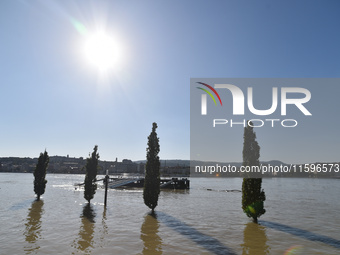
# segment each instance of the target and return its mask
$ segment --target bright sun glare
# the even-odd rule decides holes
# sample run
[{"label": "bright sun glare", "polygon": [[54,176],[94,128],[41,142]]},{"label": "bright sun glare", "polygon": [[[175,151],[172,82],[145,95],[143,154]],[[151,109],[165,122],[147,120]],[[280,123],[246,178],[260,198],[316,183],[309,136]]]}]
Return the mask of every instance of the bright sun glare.
[{"label": "bright sun glare", "polygon": [[105,72],[115,67],[119,59],[119,48],[117,44],[113,38],[108,34],[102,31],[90,35],[87,37],[85,42],[84,49],[85,55],[89,63],[93,65],[101,72]]}]

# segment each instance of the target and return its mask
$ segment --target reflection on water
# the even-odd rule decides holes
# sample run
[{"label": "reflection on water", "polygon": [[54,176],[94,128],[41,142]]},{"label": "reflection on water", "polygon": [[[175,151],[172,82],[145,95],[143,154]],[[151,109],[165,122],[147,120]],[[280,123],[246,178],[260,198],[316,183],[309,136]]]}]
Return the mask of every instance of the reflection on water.
[{"label": "reflection on water", "polygon": [[162,240],[159,236],[158,234],[159,228],[159,222],[158,222],[156,213],[152,214],[146,214],[144,222],[141,227],[141,239],[144,243],[144,246],[142,254],[145,255],[149,254],[150,255],[161,255],[162,253]]},{"label": "reflection on water", "polygon": [[[84,175],[48,175],[50,188],[44,196],[44,200],[36,202],[32,196],[32,174],[8,174],[0,173],[0,192],[2,199],[0,209],[0,254],[42,254],[105,254],[129,255],[134,254],[167,254],[258,255],[283,255],[284,251],[300,250],[301,254],[319,254],[336,255],[340,254],[340,203],[338,198],[340,191],[339,180],[313,179],[263,179],[266,189],[271,191],[266,201],[268,212],[258,225],[252,224],[240,209],[241,194],[221,191],[239,189],[242,183],[242,178],[192,178],[191,191],[162,191],[157,209],[157,219],[146,215],[147,209],[143,203],[142,190],[110,190],[110,198],[106,211],[102,203],[104,191],[100,190],[90,205],[79,205],[84,201],[83,192],[71,188],[74,183],[81,183],[84,179]],[[208,187],[217,192],[207,191]],[[7,183],[15,179],[15,184]]]},{"label": "reflection on water", "polygon": [[36,201],[35,199],[32,204],[27,217],[27,221],[25,225],[25,229],[24,233],[26,242],[28,242],[29,246],[24,248],[26,254],[30,254],[40,248],[40,246],[36,244],[37,240],[42,238],[41,237],[41,216],[43,212],[43,207],[44,203],[43,200]]},{"label": "reflection on water", "polygon": [[77,250],[84,254],[90,254],[94,246],[93,247],[94,241],[93,242],[94,233],[94,229],[95,223],[94,219],[96,215],[90,203],[88,203],[83,207],[83,211],[81,217],[81,221],[82,223],[80,228],[78,241],[77,242],[76,240],[74,245]]},{"label": "reflection on water", "polygon": [[105,206],[104,208],[102,217],[102,221],[103,231],[104,236],[108,234],[108,227],[106,223],[107,218],[106,215],[106,210],[107,210]]},{"label": "reflection on water", "polygon": [[93,209],[91,204],[89,203],[87,203],[83,208],[83,213],[81,217],[83,218],[81,219],[85,219],[92,223],[95,223],[94,219],[96,215]]},{"label": "reflection on water", "polygon": [[100,238],[99,236],[100,241],[100,245],[101,247],[105,247],[107,242],[108,230],[109,229],[107,223],[107,219],[106,212],[107,214],[107,209],[105,206],[103,212],[102,217],[102,222],[101,220],[102,225],[102,228],[99,230],[100,234]]},{"label": "reflection on water", "polygon": [[241,244],[242,250],[242,255],[256,255],[261,254],[263,255],[270,254],[269,252],[270,248],[267,244],[267,238],[266,231],[265,227],[255,223],[251,222],[249,222],[246,226],[244,230],[244,242],[245,243]]}]

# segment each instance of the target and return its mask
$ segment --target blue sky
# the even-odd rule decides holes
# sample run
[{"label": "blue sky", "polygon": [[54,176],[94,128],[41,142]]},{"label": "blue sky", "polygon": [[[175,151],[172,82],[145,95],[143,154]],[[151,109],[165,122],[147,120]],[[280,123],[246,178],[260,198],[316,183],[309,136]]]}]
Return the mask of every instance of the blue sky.
[{"label": "blue sky", "polygon": [[[73,157],[86,157],[97,143],[102,160],[110,160],[128,158],[134,160],[145,159],[147,138],[151,131],[152,122],[157,122],[161,148],[160,157],[164,159],[190,159],[190,78],[238,77],[242,78],[273,77],[339,77],[340,70],[339,1],[188,1],[86,1],[6,0],[0,2],[0,96],[0,156],[36,157],[46,148],[50,155],[69,155]],[[104,77],[85,61],[81,49],[86,36],[73,25],[75,21],[83,25],[90,34],[101,26],[122,45],[122,60]]]}]

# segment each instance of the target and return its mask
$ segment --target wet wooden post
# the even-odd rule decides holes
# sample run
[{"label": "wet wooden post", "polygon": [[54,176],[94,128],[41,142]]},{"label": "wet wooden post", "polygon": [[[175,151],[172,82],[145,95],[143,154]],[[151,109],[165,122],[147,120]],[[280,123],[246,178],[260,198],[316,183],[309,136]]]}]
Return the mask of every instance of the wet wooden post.
[{"label": "wet wooden post", "polygon": [[106,207],[107,203],[107,195],[108,185],[109,179],[108,170],[106,170],[106,175],[104,180],[105,182],[105,190],[104,203],[104,207]]}]

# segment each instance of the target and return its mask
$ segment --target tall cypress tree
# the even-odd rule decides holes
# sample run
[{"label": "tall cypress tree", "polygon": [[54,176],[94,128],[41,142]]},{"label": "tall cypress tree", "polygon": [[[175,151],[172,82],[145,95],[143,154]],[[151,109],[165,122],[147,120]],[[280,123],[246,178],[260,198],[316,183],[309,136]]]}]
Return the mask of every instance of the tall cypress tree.
[{"label": "tall cypress tree", "polygon": [[[257,223],[257,218],[265,213],[264,205],[265,197],[265,193],[261,188],[262,182],[262,178],[244,178],[242,185],[242,208],[245,213],[249,217],[253,218],[253,221]],[[253,129],[251,121],[248,126],[244,128],[244,133],[243,156],[243,166],[259,166],[260,148],[256,140],[256,135]]]},{"label": "tall cypress tree", "polygon": [[153,122],[152,131],[148,138],[147,158],[145,175],[143,196],[145,205],[147,205],[153,212],[158,203],[158,199],[160,191],[160,160],[158,154],[160,150],[159,139],[156,132],[157,124]]},{"label": "tall cypress tree", "polygon": [[84,180],[85,186],[84,197],[90,204],[90,200],[93,199],[94,195],[96,192],[97,187],[96,180],[98,165],[99,154],[97,153],[98,147],[96,144],[91,155],[90,154],[88,159],[87,157],[86,167],[85,165],[86,172],[85,181]]},{"label": "tall cypress tree", "polygon": [[37,200],[40,200],[40,196],[44,194],[46,186],[47,180],[45,179],[46,175],[46,171],[48,166],[49,161],[49,157],[47,151],[46,153],[46,149],[44,153],[40,153],[40,155],[38,159],[38,162],[34,171],[34,191],[37,196]]}]

